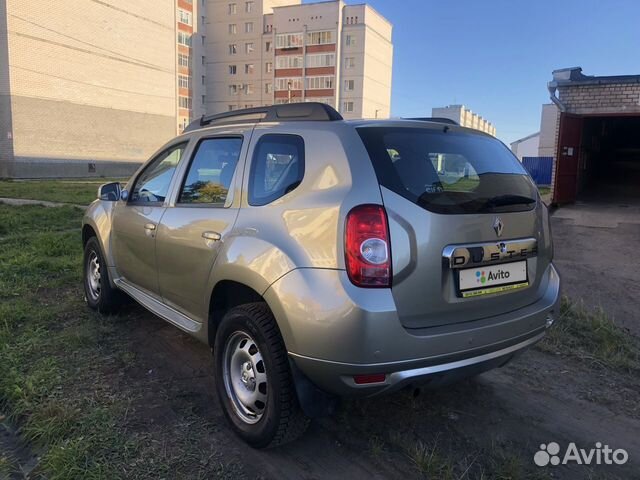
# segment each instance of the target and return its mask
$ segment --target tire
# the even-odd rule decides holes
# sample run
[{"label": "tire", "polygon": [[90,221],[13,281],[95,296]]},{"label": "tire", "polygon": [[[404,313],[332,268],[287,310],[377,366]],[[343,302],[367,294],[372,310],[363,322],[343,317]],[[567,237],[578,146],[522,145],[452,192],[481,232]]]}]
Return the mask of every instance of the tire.
[{"label": "tire", "polygon": [[108,270],[97,238],[94,236],[87,241],[84,251],[83,272],[83,282],[86,302],[91,309],[96,310],[103,314],[115,313],[122,304],[122,293],[110,285]]},{"label": "tire", "polygon": [[213,349],[216,390],[225,415],[238,435],[253,448],[263,448],[277,446],[291,441],[303,434],[310,422],[300,409],[290,370],[286,349],[273,315],[265,303],[251,303],[231,308],[223,318],[217,330]]}]

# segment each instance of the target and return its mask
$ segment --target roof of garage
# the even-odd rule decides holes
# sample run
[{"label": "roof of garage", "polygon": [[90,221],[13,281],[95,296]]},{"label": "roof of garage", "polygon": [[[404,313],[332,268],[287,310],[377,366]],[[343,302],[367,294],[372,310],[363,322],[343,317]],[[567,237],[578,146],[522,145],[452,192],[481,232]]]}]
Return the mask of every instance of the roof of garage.
[{"label": "roof of garage", "polygon": [[640,83],[640,75],[599,76],[589,76],[582,74],[582,67],[572,67],[568,68],[560,69],[552,71],[553,77],[553,81],[548,84],[553,87],[575,85],[595,85],[618,84],[631,84]]}]

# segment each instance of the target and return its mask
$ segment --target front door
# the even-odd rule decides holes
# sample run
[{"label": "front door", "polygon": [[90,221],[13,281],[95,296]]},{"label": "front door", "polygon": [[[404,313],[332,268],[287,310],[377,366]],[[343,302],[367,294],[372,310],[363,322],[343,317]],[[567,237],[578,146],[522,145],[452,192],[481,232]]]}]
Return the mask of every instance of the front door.
[{"label": "front door", "polygon": [[577,190],[577,182],[580,148],[582,136],[582,129],[583,121],[582,117],[566,113],[562,113],[560,119],[560,127],[558,143],[557,162],[555,179],[554,196],[553,202],[558,203],[571,203],[576,200]]},{"label": "front door", "polygon": [[165,202],[174,173],[186,146],[186,142],[168,148],[152,160],[136,179],[131,189],[127,202],[118,202],[114,211],[112,231],[114,257],[119,275],[128,282],[139,288],[158,296],[158,286],[155,243],[158,226],[166,208]]},{"label": "front door", "polygon": [[167,207],[159,226],[156,246],[157,250],[159,283],[160,291],[164,301],[197,321],[205,321],[208,311],[207,290],[209,277],[213,264],[226,236],[232,228],[236,219],[240,202],[240,191],[232,187],[236,177],[235,172],[241,153],[243,141],[240,136],[203,138],[197,145],[177,195],[175,205]]}]

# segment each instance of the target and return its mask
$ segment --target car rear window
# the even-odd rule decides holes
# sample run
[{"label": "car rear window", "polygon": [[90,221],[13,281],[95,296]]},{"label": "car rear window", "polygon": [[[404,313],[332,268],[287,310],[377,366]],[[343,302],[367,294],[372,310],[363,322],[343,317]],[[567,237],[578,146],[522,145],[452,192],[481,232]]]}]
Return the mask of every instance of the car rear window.
[{"label": "car rear window", "polygon": [[447,214],[491,213],[531,210],[535,207],[537,200],[537,191],[527,172],[509,150],[496,139],[482,135],[458,131],[445,127],[441,129],[413,127],[362,127],[357,129],[370,157],[380,184],[385,187],[430,211]]}]

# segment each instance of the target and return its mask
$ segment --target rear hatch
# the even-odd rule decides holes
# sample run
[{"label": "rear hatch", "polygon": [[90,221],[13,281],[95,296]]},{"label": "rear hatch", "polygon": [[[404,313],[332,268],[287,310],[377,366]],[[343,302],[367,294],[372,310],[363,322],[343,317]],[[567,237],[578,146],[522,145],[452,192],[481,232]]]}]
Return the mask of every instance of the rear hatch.
[{"label": "rear hatch", "polygon": [[551,259],[546,215],[535,186],[520,163],[502,143],[492,137],[457,127],[407,122],[407,126],[359,127],[358,132],[366,147],[377,175],[389,221],[393,275],[392,291],[401,323],[408,328],[435,327],[485,318],[515,310],[535,302],[540,296],[545,271]]}]

